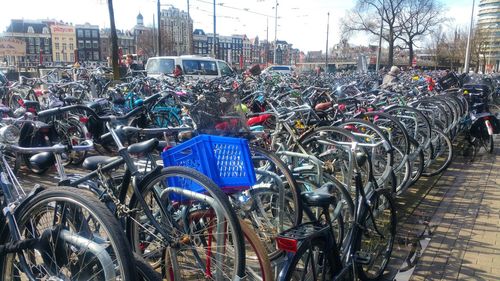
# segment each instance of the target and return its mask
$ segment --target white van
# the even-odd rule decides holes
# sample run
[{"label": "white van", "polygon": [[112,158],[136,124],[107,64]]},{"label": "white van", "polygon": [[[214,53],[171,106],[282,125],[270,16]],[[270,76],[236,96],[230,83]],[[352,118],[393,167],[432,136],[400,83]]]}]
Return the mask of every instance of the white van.
[{"label": "white van", "polygon": [[163,74],[172,75],[176,65],[180,65],[182,69],[184,77],[188,79],[196,79],[200,78],[208,80],[227,75],[232,75],[234,72],[230,66],[225,62],[221,60],[215,59],[209,57],[193,56],[169,56],[153,57],[148,59],[145,69],[147,73],[147,76],[153,77],[157,77]]}]

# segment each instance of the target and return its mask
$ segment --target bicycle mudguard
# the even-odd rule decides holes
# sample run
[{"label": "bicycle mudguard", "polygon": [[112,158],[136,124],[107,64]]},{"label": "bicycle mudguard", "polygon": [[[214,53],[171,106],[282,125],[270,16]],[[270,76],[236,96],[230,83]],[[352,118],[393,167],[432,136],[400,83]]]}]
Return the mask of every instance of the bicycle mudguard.
[{"label": "bicycle mudguard", "polygon": [[15,214],[20,210],[22,210],[24,206],[28,201],[29,203],[31,199],[39,193],[45,190],[47,188],[37,184],[36,184],[30,192],[26,195],[21,202],[16,208],[15,210]]},{"label": "bicycle mudguard", "polygon": [[145,175],[140,178],[137,182],[137,187],[141,190],[143,189],[143,185],[148,183],[150,180],[154,178],[162,172],[163,167],[159,166],[153,169]]}]

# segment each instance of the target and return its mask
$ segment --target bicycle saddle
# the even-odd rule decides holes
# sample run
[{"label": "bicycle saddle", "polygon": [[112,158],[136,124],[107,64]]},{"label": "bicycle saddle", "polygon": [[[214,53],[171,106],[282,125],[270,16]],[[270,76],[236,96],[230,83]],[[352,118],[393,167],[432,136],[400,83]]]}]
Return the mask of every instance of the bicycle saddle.
[{"label": "bicycle saddle", "polygon": [[156,149],[156,146],[157,148],[159,142],[158,139],[154,138],[153,139],[130,145],[127,149],[130,154],[140,154],[149,153]]},{"label": "bicycle saddle", "polygon": [[301,195],[304,203],[309,206],[318,207],[327,207],[335,204],[337,200],[333,194],[332,195],[333,184],[329,183],[313,191],[302,192]]},{"label": "bicycle saddle", "polygon": [[112,162],[117,159],[117,157],[103,156],[90,156],[92,157],[87,157],[82,164],[82,167],[87,170],[93,171],[96,170],[99,164],[104,165],[108,164]]},{"label": "bicycle saddle", "polygon": [[29,160],[30,164],[35,168],[40,170],[44,170],[50,167],[55,164],[56,161],[53,153],[51,152],[43,152],[33,155]]},{"label": "bicycle saddle", "polygon": [[325,102],[316,104],[315,109],[316,110],[325,110],[331,107],[332,107],[333,103],[331,101],[329,102]]}]

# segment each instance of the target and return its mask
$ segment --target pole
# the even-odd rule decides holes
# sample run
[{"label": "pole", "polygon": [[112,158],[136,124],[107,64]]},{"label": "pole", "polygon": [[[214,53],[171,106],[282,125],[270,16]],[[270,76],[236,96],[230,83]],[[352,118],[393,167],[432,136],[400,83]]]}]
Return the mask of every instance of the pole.
[{"label": "pole", "polygon": [[153,14],[153,20],[152,37],[152,42],[154,50],[154,54],[155,52],[156,56],[159,56],[159,52],[157,48],[156,35],[156,29],[154,24],[155,20],[155,14]]},{"label": "pole", "polygon": [[160,0],[157,0],[157,22],[157,37],[158,51],[157,49],[158,56],[161,56],[162,52],[161,51],[161,15],[160,4]]},{"label": "pole", "polygon": [[113,4],[112,0],[108,0],[108,7],[110,19],[111,39],[112,47],[111,49],[112,55],[113,80],[119,80],[120,76],[118,62],[119,58],[118,57],[118,46],[116,29],[114,17],[114,13]]},{"label": "pole", "polygon": [[328,11],[327,16],[327,27],[326,40],[326,44],[325,61],[325,72],[328,72],[328,47],[329,31],[329,18],[330,14]]},{"label": "pole", "polygon": [[212,50],[214,58],[216,58],[217,53],[216,48],[217,44],[216,46],[216,0],[214,0],[213,3],[213,30],[214,28],[213,35],[213,50]]},{"label": "pole", "polygon": [[268,17],[266,17],[266,40],[267,48],[265,50],[265,62],[267,68],[268,64],[269,58],[268,59],[269,51],[269,24]]},{"label": "pole", "polygon": [[278,0],[276,0],[275,9],[275,33],[274,46],[273,63],[274,64],[276,64],[277,42],[277,30],[278,24],[277,26],[278,13],[277,8],[278,10]]},{"label": "pole", "polygon": [[187,0],[187,8],[188,22],[187,26],[189,34],[188,32],[187,36],[188,35],[187,41],[188,45],[188,49],[187,51],[190,56],[192,53],[192,46],[191,39],[193,32],[192,28],[189,28],[190,19],[190,5],[189,0]]},{"label": "pole", "polygon": [[379,42],[378,47],[376,61],[376,72],[378,72],[380,67],[381,55],[382,34],[383,32],[383,24],[384,20],[383,19],[383,15],[385,7],[385,0],[383,0],[382,4],[381,23],[379,38]]},{"label": "pole", "polygon": [[474,9],[475,5],[475,0],[473,0],[470,25],[467,42],[466,51],[465,63],[464,68],[464,72],[467,73],[469,72],[470,56],[470,42],[472,34],[473,26]]}]

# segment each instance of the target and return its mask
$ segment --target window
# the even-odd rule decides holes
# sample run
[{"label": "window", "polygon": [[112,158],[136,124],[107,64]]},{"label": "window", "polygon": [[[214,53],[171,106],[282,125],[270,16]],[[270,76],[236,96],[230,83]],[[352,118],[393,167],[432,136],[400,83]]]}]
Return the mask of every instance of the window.
[{"label": "window", "polygon": [[85,37],[89,38],[90,36],[91,38],[91,34],[90,30],[85,30]]},{"label": "window", "polygon": [[78,40],[78,48],[80,49],[84,49],[85,45],[83,40]]},{"label": "window", "polygon": [[93,59],[96,61],[100,60],[99,59],[99,52],[98,51],[94,51],[93,54]]},{"label": "window", "polygon": [[72,62],[76,61],[74,59],[74,54],[72,53],[70,53],[70,61]]},{"label": "window", "polygon": [[233,73],[233,72],[229,66],[224,62],[219,61],[219,64],[221,75],[232,75]]},{"label": "window", "polygon": [[169,74],[173,73],[174,67],[174,60],[172,59],[151,59],[147,61],[146,70],[148,74],[159,74],[163,73],[165,74]]},{"label": "window", "polygon": [[67,44],[66,43],[62,43],[62,49],[65,50],[67,49]]},{"label": "window", "polygon": [[184,72],[185,74],[206,75],[218,75],[217,66],[215,61],[190,60],[183,60],[183,65]]},{"label": "window", "polygon": [[29,53],[35,53],[34,46],[29,46],[29,47],[28,50],[29,48]]},{"label": "window", "polygon": [[59,62],[60,60],[60,53],[56,53],[56,62]]},{"label": "window", "polygon": [[55,50],[59,50],[59,43],[56,42],[55,45]]},{"label": "window", "polygon": [[98,47],[98,41],[93,41],[93,43],[92,44],[94,49],[97,49]]},{"label": "window", "polygon": [[78,31],[77,29],[77,36],[81,38],[82,36],[83,38],[83,30],[79,29]]},{"label": "window", "polygon": [[47,27],[43,27],[42,32],[44,34],[48,34],[49,33],[49,29]]},{"label": "window", "polygon": [[70,50],[74,50],[74,45],[75,44],[71,43],[70,42],[69,47]]},{"label": "window", "polygon": [[27,33],[34,33],[34,30],[32,26],[28,26],[27,31]]},{"label": "window", "polygon": [[91,41],[86,40],[85,43],[85,48],[86,48],[90,49],[91,47]]},{"label": "window", "polygon": [[59,41],[59,37],[54,37],[55,42],[56,41]]},{"label": "window", "polygon": [[36,46],[40,45],[40,38],[36,37],[38,38],[35,38],[35,45],[38,45]]},{"label": "window", "polygon": [[98,38],[98,31],[96,30],[92,30],[92,37],[94,38]]}]

